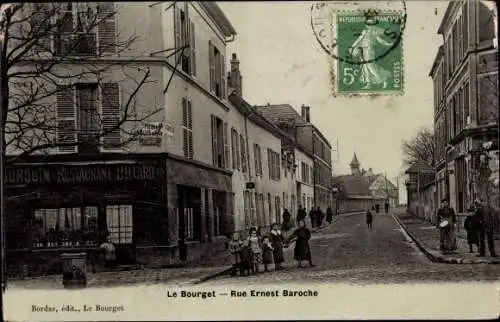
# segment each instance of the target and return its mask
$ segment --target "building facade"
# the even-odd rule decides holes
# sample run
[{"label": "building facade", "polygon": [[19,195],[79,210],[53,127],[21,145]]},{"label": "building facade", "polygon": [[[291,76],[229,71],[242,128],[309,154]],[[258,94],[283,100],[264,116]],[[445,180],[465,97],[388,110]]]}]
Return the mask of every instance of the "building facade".
[{"label": "building facade", "polygon": [[434,83],[434,126],[436,135],[437,175],[437,208],[443,198],[448,197],[451,205],[459,213],[465,213],[475,198],[480,197],[498,209],[498,187],[493,183],[498,181],[498,172],[494,173],[498,166],[498,53],[496,27],[496,14],[486,1],[452,1],[448,6],[438,31],[443,37],[444,43],[439,49],[430,73]]},{"label": "building facade", "polygon": [[[231,165],[227,131],[229,105],[226,87],[226,44],[234,39],[236,32],[220,8],[213,2],[120,3],[106,2],[102,3],[73,3],[63,8],[64,32],[78,34],[82,13],[94,8],[101,22],[83,35],[86,46],[79,46],[69,54],[80,58],[59,65],[70,75],[57,81],[58,90],[42,100],[54,108],[56,127],[47,149],[41,149],[31,157],[25,157],[20,144],[10,146],[6,185],[8,221],[7,228],[8,260],[14,271],[22,265],[32,272],[46,273],[60,266],[59,252],[76,249],[90,253],[96,249],[105,237],[116,245],[118,263],[127,264],[165,265],[194,259],[224,247],[226,241],[221,236],[233,230]],[[40,40],[27,66],[34,66],[48,56],[40,53],[44,50],[56,55],[66,44],[66,40],[53,36]],[[88,61],[99,61],[97,65],[111,67],[91,73],[81,73],[82,69],[92,66]],[[42,12],[47,8],[33,3],[33,8]],[[122,121],[120,116],[130,111],[130,119]],[[32,26],[40,26],[39,21],[31,21]],[[16,231],[25,231],[22,239]]]},{"label": "building facade", "polygon": [[310,122],[310,107],[306,106],[302,106],[301,115],[291,106],[287,104],[275,105],[268,104],[263,106],[257,106],[258,111],[274,124],[294,138],[294,140],[310,154],[314,156],[313,179],[314,192],[312,205],[316,208],[319,207],[324,211],[333,205],[333,200],[331,182],[332,170],[331,149],[331,145],[321,132]]},{"label": "building facade", "polygon": [[296,209],[297,211],[299,206],[303,207],[309,212],[314,205],[314,187],[313,178],[314,174],[313,170],[314,164],[314,157],[305,151],[306,150],[295,148],[296,166],[296,175],[297,207]]}]

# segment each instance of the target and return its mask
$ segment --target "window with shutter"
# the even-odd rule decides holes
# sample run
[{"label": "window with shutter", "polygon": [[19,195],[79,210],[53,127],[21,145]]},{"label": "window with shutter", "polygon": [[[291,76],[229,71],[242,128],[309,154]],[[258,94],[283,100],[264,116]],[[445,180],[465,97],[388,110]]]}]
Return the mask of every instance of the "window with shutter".
[{"label": "window with shutter", "polygon": [[193,142],[193,127],[192,123],[193,115],[192,107],[192,103],[189,99],[188,101],[188,121],[189,137],[188,141],[189,149],[189,158],[192,159],[193,159],[194,155]]},{"label": "window with shutter", "polygon": [[102,139],[103,148],[108,149],[119,148],[121,144],[121,138],[120,121],[121,117],[120,104],[120,89],[118,83],[101,83],[101,88],[102,132],[103,130]]},{"label": "window with shutter", "polygon": [[211,41],[209,39],[209,67],[210,87],[210,92],[211,90],[214,94],[215,92],[215,68],[214,51],[214,47]]},{"label": "window with shutter", "polygon": [[255,170],[255,174],[256,176],[260,175],[258,173],[258,157],[257,148],[258,146],[255,142],[254,145],[254,158]]},{"label": "window with shutter", "polygon": [[74,92],[73,87],[59,87],[56,94],[56,102],[57,124],[58,122],[56,143],[62,145],[68,144],[70,145],[58,147],[59,152],[76,152],[76,114]]},{"label": "window with shutter", "polygon": [[272,163],[272,158],[271,151],[268,147],[267,151],[268,161],[268,173],[269,179],[272,179],[272,168],[273,170]]},{"label": "window with shutter", "polygon": [[247,171],[246,152],[246,147],[244,138],[241,134],[240,136],[240,140],[241,156],[241,164],[242,172],[246,172]]},{"label": "window with shutter", "polygon": [[101,55],[105,53],[115,54],[116,50],[116,19],[115,2],[100,2],[98,5],[98,17],[99,21],[98,30],[98,42],[99,52]]},{"label": "window with shutter", "polygon": [[217,132],[216,117],[213,115],[211,115],[211,123],[212,143],[212,151],[213,161],[213,165],[217,167],[218,165],[218,151],[217,146],[218,148],[217,139]]},{"label": "window with shutter", "polygon": [[195,26],[194,24],[191,20],[190,23],[190,65],[191,74],[192,76],[196,76],[196,45]]},{"label": "window with shutter", "polygon": [[[100,118],[98,105],[98,84],[77,84],[75,87],[77,114],[77,131],[78,135],[77,140],[79,144],[78,149],[78,153],[99,153],[99,141],[101,124],[100,123]],[[103,108],[102,112],[107,118],[110,111],[107,109]]]},{"label": "window with shutter", "polygon": [[236,142],[236,132],[234,128],[232,128],[231,131],[231,143],[232,161],[232,167],[234,171],[237,167],[237,159]]},{"label": "window with shutter", "polygon": [[226,122],[224,122],[223,131],[224,151],[224,159],[225,167],[226,169],[230,169],[230,157],[228,137],[228,127]]},{"label": "window with shutter", "polygon": [[175,65],[176,63],[176,66],[180,59],[181,52],[180,48],[182,47],[181,38],[181,10],[178,6],[177,2],[175,3],[174,4],[174,8],[173,12],[174,16],[174,31],[175,51],[176,49],[175,56]]},{"label": "window with shutter", "polygon": [[226,92],[225,75],[226,73],[225,68],[225,64],[226,64],[224,55],[219,55],[220,59],[221,71],[220,79],[221,93],[221,97],[222,99],[226,99]]},{"label": "window with shutter", "polygon": [[185,98],[182,99],[183,123],[183,147],[184,157],[189,159],[193,159],[194,155],[193,146],[193,142],[192,119],[192,102]]}]

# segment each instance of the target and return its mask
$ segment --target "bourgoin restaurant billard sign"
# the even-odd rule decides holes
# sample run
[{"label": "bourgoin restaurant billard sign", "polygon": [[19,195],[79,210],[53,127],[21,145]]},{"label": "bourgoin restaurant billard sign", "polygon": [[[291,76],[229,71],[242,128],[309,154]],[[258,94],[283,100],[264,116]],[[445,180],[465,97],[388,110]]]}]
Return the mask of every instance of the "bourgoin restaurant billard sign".
[{"label": "bourgoin restaurant billard sign", "polygon": [[6,185],[52,184],[94,183],[118,182],[146,180],[160,180],[165,179],[166,172],[164,168],[158,165],[146,164],[125,164],[97,164],[75,165],[39,165],[8,167],[5,172],[5,179]]}]

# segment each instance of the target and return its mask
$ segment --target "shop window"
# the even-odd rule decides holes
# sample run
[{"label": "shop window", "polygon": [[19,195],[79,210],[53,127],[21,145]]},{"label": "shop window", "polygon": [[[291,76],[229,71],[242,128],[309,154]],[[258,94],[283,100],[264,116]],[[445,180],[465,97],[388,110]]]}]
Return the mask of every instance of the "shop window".
[{"label": "shop window", "polygon": [[118,244],[131,244],[132,242],[133,223],[132,216],[132,205],[115,205],[111,206],[106,206],[106,217],[108,233],[108,238],[111,243]]},{"label": "shop window", "polygon": [[192,208],[184,208],[185,228],[184,227],[185,239],[188,240],[194,240],[194,209]]},{"label": "shop window", "polygon": [[46,209],[37,209],[34,213],[34,222],[35,236],[33,236],[33,248],[52,247],[65,247],[93,245],[98,243],[97,236],[97,207],[76,207],[74,208]]}]

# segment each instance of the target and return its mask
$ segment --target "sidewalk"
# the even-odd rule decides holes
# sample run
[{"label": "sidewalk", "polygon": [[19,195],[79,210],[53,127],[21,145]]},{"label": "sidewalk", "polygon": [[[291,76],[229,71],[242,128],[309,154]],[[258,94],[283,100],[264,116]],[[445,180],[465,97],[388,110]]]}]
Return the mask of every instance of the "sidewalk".
[{"label": "sidewalk", "polygon": [[[456,233],[457,241],[457,249],[456,253],[443,255],[439,249],[439,231],[435,226],[412,215],[406,212],[394,213],[395,218],[419,248],[431,261],[436,262],[454,264],[500,264],[500,259],[490,257],[487,249],[485,257],[475,257],[478,254],[476,245],[474,247],[474,253],[470,253],[466,238],[466,232],[462,229]],[[495,248],[499,253],[500,249],[500,241],[495,239]]]}]

